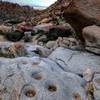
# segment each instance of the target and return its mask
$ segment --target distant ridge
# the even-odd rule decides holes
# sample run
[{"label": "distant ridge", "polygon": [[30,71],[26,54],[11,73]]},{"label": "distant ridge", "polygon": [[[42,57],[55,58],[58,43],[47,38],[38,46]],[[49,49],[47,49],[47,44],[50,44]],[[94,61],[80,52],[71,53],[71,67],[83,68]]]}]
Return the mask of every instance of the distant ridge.
[{"label": "distant ridge", "polygon": [[0,20],[6,21],[5,20],[15,19],[19,20],[21,18],[25,19],[27,18],[31,19],[29,18],[33,17],[37,15],[37,9],[36,11],[33,7],[27,6],[22,6],[16,3],[14,3],[3,1],[1,2],[0,0]]}]

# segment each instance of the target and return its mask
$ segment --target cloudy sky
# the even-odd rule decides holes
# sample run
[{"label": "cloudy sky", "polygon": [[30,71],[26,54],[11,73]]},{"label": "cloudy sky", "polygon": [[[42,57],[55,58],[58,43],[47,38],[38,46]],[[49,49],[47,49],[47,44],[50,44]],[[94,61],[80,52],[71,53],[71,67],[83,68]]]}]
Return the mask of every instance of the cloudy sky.
[{"label": "cloudy sky", "polygon": [[34,5],[45,6],[49,6],[55,2],[57,0],[4,0],[2,1],[6,1],[18,3],[24,5],[28,5],[33,6]]}]

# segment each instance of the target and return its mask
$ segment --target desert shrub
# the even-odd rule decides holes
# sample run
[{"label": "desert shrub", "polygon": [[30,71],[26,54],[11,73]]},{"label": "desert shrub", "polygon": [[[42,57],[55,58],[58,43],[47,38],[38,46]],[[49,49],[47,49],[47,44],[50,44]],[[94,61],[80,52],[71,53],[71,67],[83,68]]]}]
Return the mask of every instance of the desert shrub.
[{"label": "desert shrub", "polygon": [[51,29],[50,29],[48,34],[47,35],[48,39],[50,40],[54,40],[58,38],[60,35],[61,37],[63,33],[64,35],[64,31],[61,29],[57,28],[53,28]]},{"label": "desert shrub", "polygon": [[55,40],[59,37],[68,37],[73,33],[70,32],[70,28],[69,30],[61,28],[51,28],[48,33],[47,36],[48,40]]},{"label": "desert shrub", "polygon": [[15,42],[21,40],[19,39],[23,39],[21,38],[25,35],[19,31],[13,31],[15,32],[6,33],[5,36],[9,41],[11,41]]},{"label": "desert shrub", "polygon": [[59,25],[59,22],[57,18],[55,17],[53,18],[52,19],[53,24],[58,25]]},{"label": "desert shrub", "polygon": [[36,33],[33,29],[31,33],[32,36],[36,35]]},{"label": "desert shrub", "polygon": [[4,35],[4,34],[0,29],[0,35]]},{"label": "desert shrub", "polygon": [[40,30],[37,30],[36,34],[44,35],[46,32],[44,30],[38,29]]}]

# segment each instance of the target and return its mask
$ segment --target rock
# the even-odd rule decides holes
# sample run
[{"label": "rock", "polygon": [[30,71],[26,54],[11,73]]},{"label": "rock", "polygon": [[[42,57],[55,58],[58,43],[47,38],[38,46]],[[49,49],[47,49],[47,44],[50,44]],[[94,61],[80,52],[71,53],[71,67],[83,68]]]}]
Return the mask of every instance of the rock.
[{"label": "rock", "polygon": [[100,98],[100,74],[95,74],[94,77],[93,81],[94,89],[94,94],[95,100],[99,100]]},{"label": "rock", "polygon": [[1,25],[0,28],[0,32],[2,32],[4,34],[12,31],[12,27],[4,26],[6,25]]},{"label": "rock", "polygon": [[82,34],[82,29],[87,26],[94,25],[92,24],[100,25],[100,12],[99,14],[100,10],[100,1],[98,0],[93,1],[95,0],[83,0],[85,1],[81,0],[70,0],[72,1],[67,0],[63,0],[61,1],[62,5],[62,9],[64,17],[66,20],[66,21],[70,23],[71,25],[75,30],[79,37],[80,38],[82,39],[83,38],[81,32]]},{"label": "rock", "polygon": [[30,43],[24,43],[26,44],[19,42],[13,43],[7,42],[9,43],[5,42],[1,42],[0,45],[0,56],[3,57],[11,58],[20,57],[31,57],[39,55],[37,56],[47,57],[50,53],[51,55],[51,50],[48,49],[38,45],[34,45]]},{"label": "rock", "polygon": [[[66,72],[61,69],[54,61],[47,59],[49,58],[31,57],[33,58],[27,57],[19,57],[21,58],[10,59],[4,58],[0,58],[0,64],[1,62],[0,71],[0,77],[2,89],[1,87],[0,89],[4,91],[2,94],[0,90],[0,94],[2,98],[2,100],[26,100],[30,99],[39,100],[43,99],[44,100],[66,100],[67,97],[67,100],[86,100],[86,94],[84,88],[81,86],[84,84],[84,80],[80,77],[79,76],[72,73]],[[42,94],[42,98],[41,96]],[[81,99],[78,99],[79,98]]]},{"label": "rock", "polygon": [[79,44],[77,40],[74,38],[68,37],[70,38],[66,37],[63,37],[59,42],[59,37],[58,39],[60,48],[61,47],[70,48],[74,49],[78,49],[79,48]]},{"label": "rock", "polygon": [[41,42],[46,43],[47,41],[48,40],[46,35],[44,35],[40,36],[37,40],[39,42]]},{"label": "rock", "polygon": [[46,47],[52,50],[54,50],[58,47],[62,47],[74,49],[79,49],[79,47],[80,49],[79,44],[75,38],[67,37],[57,37],[59,38],[55,41],[49,41],[46,45]]},{"label": "rock", "polygon": [[50,22],[51,18],[46,18],[42,19],[39,23],[38,21],[38,24],[45,24]]},{"label": "rock", "polygon": [[25,42],[24,46],[25,50],[26,50],[27,54],[26,56],[33,57],[33,56],[37,56],[38,55],[39,56],[46,57],[51,54],[51,50],[48,49],[39,45],[35,45],[28,43],[30,44],[26,44]]},{"label": "rock", "polygon": [[32,31],[33,29],[33,25],[32,27],[31,23],[28,23],[24,21],[25,22],[22,22],[16,25],[16,29],[22,32],[28,31]]},{"label": "rock", "polygon": [[4,42],[6,40],[3,35],[0,35],[0,42]]},{"label": "rock", "polygon": [[46,45],[47,48],[53,50],[55,50],[58,46],[57,41],[48,41]]},{"label": "rock", "polygon": [[47,23],[49,24],[41,24],[34,27],[33,30],[35,30],[37,33],[38,30],[42,30],[48,32],[51,27],[53,27],[53,24],[51,23]]},{"label": "rock", "polygon": [[88,82],[92,80],[94,74],[92,70],[88,68],[83,72],[83,78]]},{"label": "rock", "polygon": [[64,71],[68,72],[72,72],[74,73],[83,75],[83,72],[88,68],[91,70],[93,70],[93,72],[100,72],[100,57],[90,53],[81,51],[72,50],[61,47],[57,48],[53,53],[52,51],[51,55],[48,57],[58,63]]},{"label": "rock", "polygon": [[51,54],[51,50],[50,50],[46,48],[41,47],[37,47],[36,51],[34,51],[42,57],[47,57]]},{"label": "rock", "polygon": [[32,43],[35,45],[39,44],[38,43],[38,38],[41,36],[38,34],[32,37]]},{"label": "rock", "polygon": [[100,27],[95,25],[91,26],[89,26],[84,28],[83,31],[83,36],[85,40],[86,47],[86,51],[87,50],[94,53],[99,54],[100,54]]},{"label": "rock", "polygon": [[31,31],[27,31],[25,32],[24,33],[24,41],[26,42],[30,42],[32,39]]},{"label": "rock", "polygon": [[100,74],[95,74],[94,77],[93,82],[96,88],[96,89],[100,90]]}]

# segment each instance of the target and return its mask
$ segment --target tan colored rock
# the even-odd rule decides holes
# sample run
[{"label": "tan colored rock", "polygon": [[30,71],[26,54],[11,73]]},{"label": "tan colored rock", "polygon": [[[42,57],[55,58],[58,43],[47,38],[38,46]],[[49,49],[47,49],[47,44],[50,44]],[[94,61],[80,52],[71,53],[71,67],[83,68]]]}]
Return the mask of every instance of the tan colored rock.
[{"label": "tan colored rock", "polygon": [[50,23],[48,22],[52,19],[50,18],[45,18],[43,19],[39,22],[37,23],[39,24]]},{"label": "tan colored rock", "polygon": [[0,35],[0,42],[4,42],[6,40],[3,35]]},{"label": "tan colored rock", "polygon": [[0,31],[3,33],[11,32],[12,28],[13,27],[4,26],[6,25],[1,25],[0,27]]},{"label": "tan colored rock", "polygon": [[79,45],[78,41],[74,38],[70,37],[58,37],[57,42],[59,47],[71,48],[75,48],[79,46]]},{"label": "tan colored rock", "polygon": [[36,50],[41,57],[47,57],[51,54],[51,50],[50,50],[46,48],[41,47],[37,47],[37,49]]},{"label": "tan colored rock", "polygon": [[100,25],[100,0],[64,0],[60,1],[62,2],[62,9],[64,13],[64,18],[67,19],[65,20],[69,22],[76,31],[77,34],[78,32],[79,37],[82,38],[82,34],[79,33],[81,33],[83,28],[87,26],[94,25],[92,24]]},{"label": "tan colored rock", "polygon": [[32,30],[33,28],[32,24],[30,23],[28,23],[24,21],[25,22],[20,23],[16,25],[16,29],[23,32],[23,31]]},{"label": "tan colored rock", "polygon": [[51,49],[55,49],[59,46],[58,45],[56,41],[49,41],[46,45],[47,48]]},{"label": "tan colored rock", "polygon": [[34,45],[38,44],[38,39],[39,35],[36,35],[32,37],[32,42]]},{"label": "tan colored rock", "polygon": [[92,80],[94,73],[90,68],[87,68],[83,73],[83,78],[88,82]]},{"label": "tan colored rock", "polygon": [[89,26],[84,28],[83,31],[83,36],[85,40],[86,48],[87,50],[93,52],[97,54],[100,54],[100,27],[95,25],[91,26]]},{"label": "tan colored rock", "polygon": [[47,23],[49,24],[42,24],[38,25],[33,28],[35,31],[42,30],[47,31],[47,33],[52,26],[53,28],[53,24],[51,23]]}]

